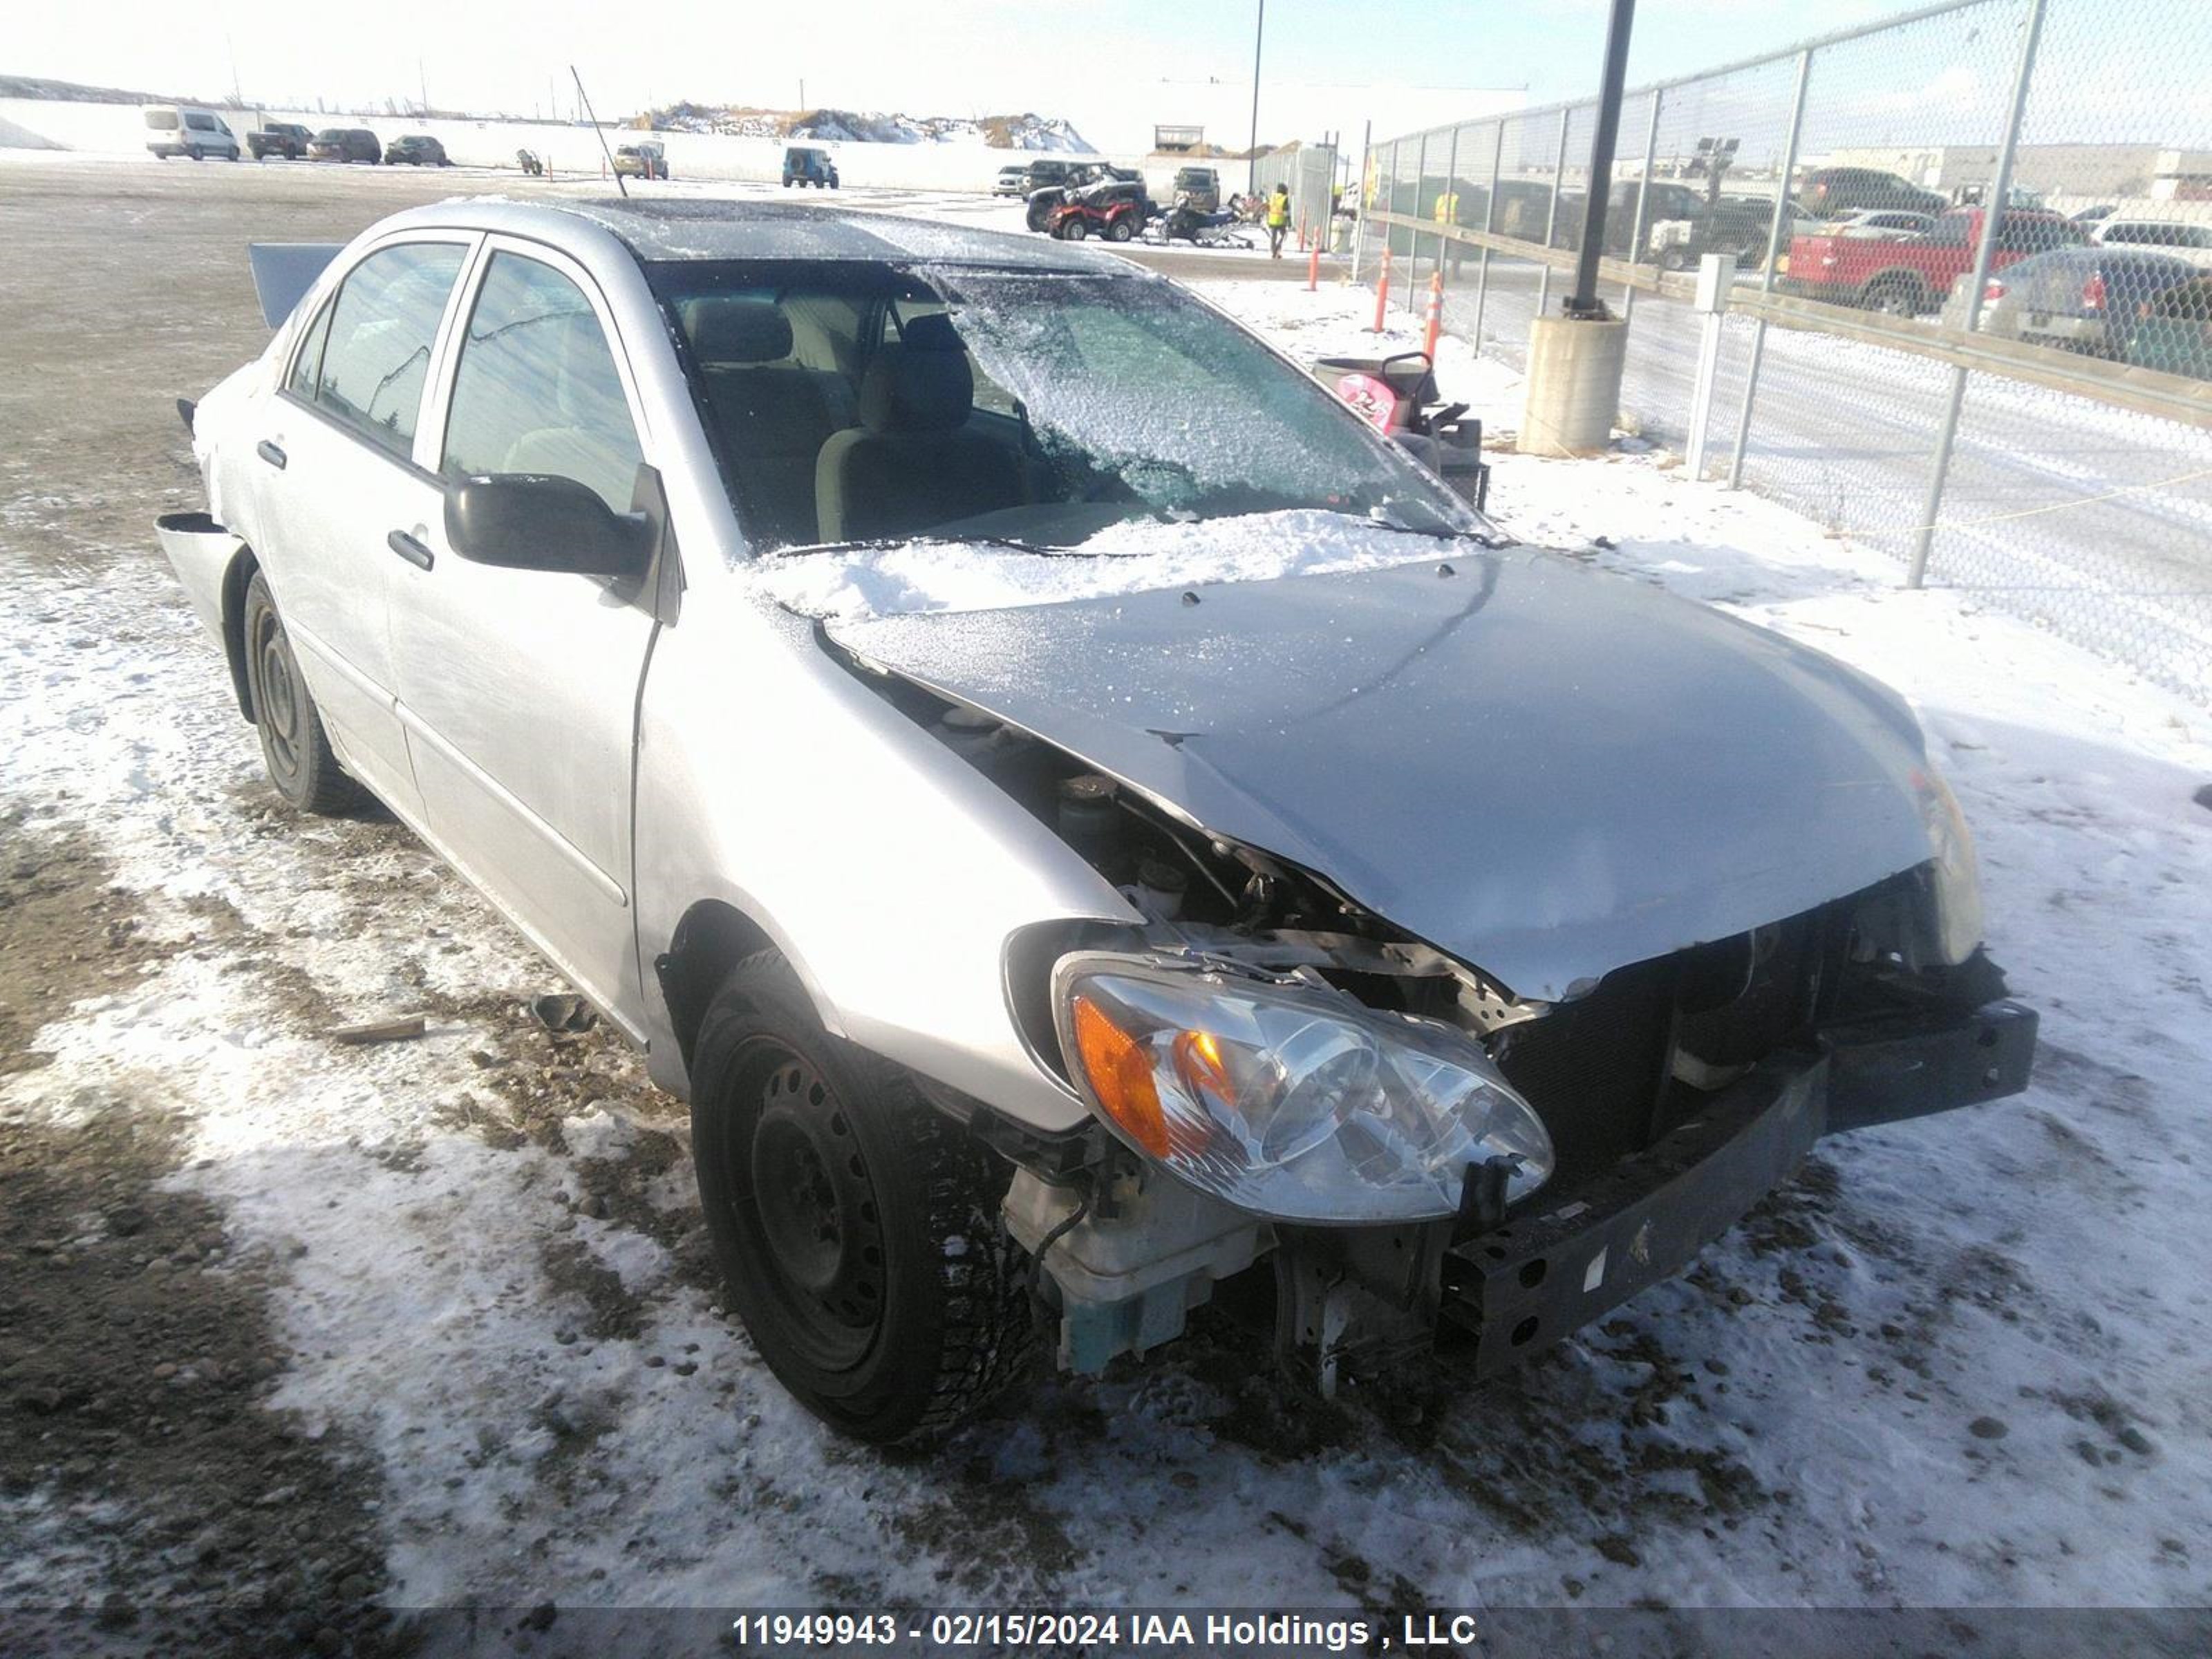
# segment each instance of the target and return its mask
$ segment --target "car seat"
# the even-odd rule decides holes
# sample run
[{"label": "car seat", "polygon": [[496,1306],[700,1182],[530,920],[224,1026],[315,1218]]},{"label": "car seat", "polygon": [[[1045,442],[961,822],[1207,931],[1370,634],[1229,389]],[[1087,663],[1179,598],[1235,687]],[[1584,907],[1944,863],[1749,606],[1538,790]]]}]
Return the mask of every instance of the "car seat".
[{"label": "car seat", "polygon": [[937,526],[1021,503],[1024,498],[1023,462],[1011,447],[968,427],[974,396],[973,375],[966,352],[947,316],[931,313],[908,320],[901,339],[881,346],[863,379],[859,404],[860,426],[833,434],[821,449],[815,473],[817,528],[824,541],[893,538],[922,532]]}]

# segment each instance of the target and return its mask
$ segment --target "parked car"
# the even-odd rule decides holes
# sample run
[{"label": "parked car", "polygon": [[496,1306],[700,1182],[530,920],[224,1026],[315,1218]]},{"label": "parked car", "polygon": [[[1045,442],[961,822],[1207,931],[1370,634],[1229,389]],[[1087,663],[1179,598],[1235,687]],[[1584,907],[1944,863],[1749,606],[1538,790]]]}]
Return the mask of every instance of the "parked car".
[{"label": "parked car", "polygon": [[441,141],[434,137],[423,135],[403,135],[394,138],[383,152],[383,160],[386,165],[450,166],[450,161]]},{"label": "parked car", "polygon": [[[1786,275],[1778,284],[1787,293],[1906,316],[1934,312],[1943,304],[1958,276],[1974,269],[1986,210],[1975,206],[1940,214],[1925,234],[1909,240],[1881,241],[1849,236],[1832,226],[1822,234],[1797,236],[1791,243]],[[2001,215],[1990,270],[1998,270],[2033,253],[2087,242],[2083,228],[2050,212],[2013,209]]]},{"label": "parked car", "polygon": [[222,116],[216,111],[192,106],[156,105],[143,107],[141,118],[150,135],[146,148],[159,159],[185,157],[198,161],[214,156],[232,161],[240,160],[240,145]]},{"label": "parked car", "polygon": [[258,161],[274,156],[287,159],[305,159],[312,137],[311,130],[299,124],[282,122],[265,122],[261,128],[248,132],[246,140],[248,150]]},{"label": "parked car", "polygon": [[1914,185],[1895,173],[1852,166],[1815,168],[1805,176],[1796,198],[1814,217],[1834,218],[1856,210],[1880,209],[1940,214],[1953,206],[1950,201],[1939,192]]},{"label": "parked car", "polygon": [[2212,380],[2212,277],[2199,276],[2164,291],[2152,301],[2131,331],[2125,360],[2136,366]]},{"label": "parked car", "polygon": [[667,179],[670,174],[664,146],[657,142],[641,141],[636,143],[618,146],[614,152],[613,170],[618,176],[651,179]]},{"label": "parked car", "polygon": [[[2158,297],[2201,274],[2183,259],[2159,253],[2091,246],[2056,250],[2020,260],[1986,279],[1977,328],[1991,335],[2100,357],[2124,360],[2134,331]],[[1944,307],[1943,322],[1963,328],[1972,294],[1972,272],[1960,277]]]},{"label": "parked car", "polygon": [[1058,188],[1079,182],[1079,175],[1085,171],[1091,164],[1052,157],[1036,157],[1026,163],[1030,191],[1048,187]]},{"label": "parked car", "polygon": [[[1777,210],[1774,199],[1741,194],[1723,195],[1708,216],[1700,197],[1688,218],[1647,218],[1646,246],[1653,260],[1666,270],[1683,270],[1695,265],[1705,252],[1726,252],[1736,258],[1741,266],[1754,270],[1764,258]],[[1787,205],[1778,246],[1778,270],[1786,270],[1790,245],[1796,235],[1824,233],[1828,222],[1812,216],[1793,200]],[[1655,198],[1653,213],[1675,210],[1677,204]],[[1612,241],[1609,215],[1608,245]]]},{"label": "parked car", "polygon": [[2090,228],[2091,240],[2100,246],[2124,246],[2167,253],[2200,267],[2212,268],[2212,224],[2169,220],[2124,219],[2109,216]]},{"label": "parked car", "polygon": [[838,172],[828,152],[819,148],[809,146],[788,146],[784,151],[781,180],[785,187],[811,185],[818,188],[837,189],[840,185]]},{"label": "parked car", "polygon": [[994,197],[1003,196],[1018,198],[1025,197],[1030,189],[1029,168],[1024,164],[1013,164],[1000,168],[995,178],[991,192]]},{"label": "parked car", "polygon": [[1173,177],[1171,198],[1186,199],[1192,209],[1201,213],[1212,213],[1219,209],[1222,200],[1218,171],[1212,167],[1186,166],[1177,169]]},{"label": "parked car", "polygon": [[331,127],[317,133],[308,149],[308,158],[315,161],[362,162],[378,166],[383,160],[382,146],[374,134],[368,130]]},{"label": "parked car", "polygon": [[[185,412],[210,504],[159,529],[286,803],[329,813],[374,794],[510,918],[690,1107],[702,1216],[733,1308],[775,1374],[836,1428],[879,1442],[928,1438],[1024,1376],[1039,1334],[1079,1371],[1170,1341],[1220,1284],[1282,1362],[1325,1389],[1449,1337],[1466,1376],[1498,1373],[1686,1264],[1831,1133],[2020,1091],[2036,1030],[1985,955],[1972,840],[1903,700],[1796,641],[1506,538],[1302,369],[1165,279],[1084,250],[914,220],[700,201],[672,217],[659,204],[446,202],[386,218],[327,259],[255,260],[274,341]],[[932,559],[970,583],[1082,563],[1085,595],[996,610],[932,610]],[[836,602],[888,550],[908,601]],[[1171,568],[1105,555],[1139,534]]]},{"label": "parked car", "polygon": [[1926,235],[1935,226],[1936,216],[1930,213],[1894,210],[1861,209],[1842,215],[1832,222],[1832,233],[1847,238],[1883,241],[1902,241]]},{"label": "parked car", "polygon": [[2080,210],[2069,216],[2071,220],[2087,228],[2113,215],[2118,210],[2114,204],[2099,204]]}]

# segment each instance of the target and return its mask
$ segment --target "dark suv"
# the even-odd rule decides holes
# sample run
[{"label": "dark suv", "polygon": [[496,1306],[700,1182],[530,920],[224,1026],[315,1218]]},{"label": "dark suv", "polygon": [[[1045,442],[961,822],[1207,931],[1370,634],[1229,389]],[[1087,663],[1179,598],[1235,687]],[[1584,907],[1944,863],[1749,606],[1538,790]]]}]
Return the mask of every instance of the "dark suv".
[{"label": "dark suv", "polygon": [[1940,193],[1916,185],[1895,173],[1865,167],[1835,167],[1815,169],[1808,174],[1796,198],[1812,217],[1829,219],[1858,210],[1906,210],[1940,214],[1951,208],[1952,203]]},{"label": "dark suv", "polygon": [[284,122],[268,122],[262,128],[246,133],[246,141],[249,152],[258,161],[275,156],[290,159],[304,159],[313,139],[309,130],[301,125]]},{"label": "dark suv", "polygon": [[423,135],[404,135],[395,138],[384,152],[383,160],[386,164],[434,165],[441,167],[452,165],[440,139]]},{"label": "dark suv", "polygon": [[840,182],[837,170],[828,152],[817,147],[793,145],[786,149],[782,160],[781,183],[786,187],[811,185],[818,188],[837,189]]},{"label": "dark suv", "polygon": [[319,161],[364,161],[375,166],[383,160],[382,146],[373,132],[364,129],[342,129],[333,127],[318,133],[308,146],[308,159]]}]

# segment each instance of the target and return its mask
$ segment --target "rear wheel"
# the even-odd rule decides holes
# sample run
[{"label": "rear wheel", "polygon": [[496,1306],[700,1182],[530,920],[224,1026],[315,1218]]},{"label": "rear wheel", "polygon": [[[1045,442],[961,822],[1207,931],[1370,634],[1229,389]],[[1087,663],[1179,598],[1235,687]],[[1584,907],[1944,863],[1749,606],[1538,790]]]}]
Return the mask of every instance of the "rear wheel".
[{"label": "rear wheel", "polygon": [[265,578],[258,571],[248,586],[243,617],[248,684],[268,775],[280,794],[295,808],[321,815],[339,816],[361,806],[366,793],[341,767],[331,748],[317,708],[301,676]]},{"label": "rear wheel", "polygon": [[1910,278],[1892,276],[1875,280],[1865,292],[1864,301],[1870,309],[1889,315],[1911,318],[1923,309],[1923,295],[1917,283]]},{"label": "rear wheel", "polygon": [[1125,243],[1133,239],[1135,228],[1133,215],[1124,215],[1112,221],[1108,226],[1105,234],[1108,240],[1118,243]]},{"label": "rear wheel", "polygon": [[704,1212],[729,1296],[765,1363],[804,1405],[841,1431],[876,1443],[924,1441],[951,1429],[1021,1377],[1035,1346],[1023,1255],[1006,1236],[997,1214],[1007,1177],[986,1152],[925,1102],[902,1071],[827,1034],[781,953],[768,950],[735,968],[704,1016],[691,1062],[694,1155]]}]

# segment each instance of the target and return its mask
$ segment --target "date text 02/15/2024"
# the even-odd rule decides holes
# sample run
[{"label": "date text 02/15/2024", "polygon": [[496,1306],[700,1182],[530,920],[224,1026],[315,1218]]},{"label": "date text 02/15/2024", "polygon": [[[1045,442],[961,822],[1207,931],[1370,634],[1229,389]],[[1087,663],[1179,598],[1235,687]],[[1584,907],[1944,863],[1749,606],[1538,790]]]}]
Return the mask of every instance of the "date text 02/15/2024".
[{"label": "date text 02/15/2024", "polygon": [[901,1617],[890,1613],[748,1613],[732,1620],[731,1633],[742,1644],[770,1648],[872,1648],[925,1652],[969,1649],[1017,1651],[1034,1648],[1145,1648],[1273,1654],[1291,1652],[1340,1652],[1461,1648],[1478,1638],[1478,1623],[1468,1613],[1405,1614],[1394,1633],[1379,1616],[1333,1613],[1182,1613],[1152,1610],[1115,1613],[986,1612],[971,1610]]}]

